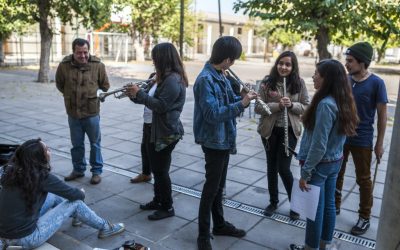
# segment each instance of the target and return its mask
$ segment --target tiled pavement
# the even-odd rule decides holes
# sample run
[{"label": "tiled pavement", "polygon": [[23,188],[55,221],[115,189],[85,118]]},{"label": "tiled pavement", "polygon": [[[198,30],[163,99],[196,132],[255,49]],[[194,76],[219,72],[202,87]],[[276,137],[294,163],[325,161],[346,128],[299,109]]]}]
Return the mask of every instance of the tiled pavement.
[{"label": "tiled pavement", "polygon": [[[134,104],[127,99],[117,100],[109,96],[101,108],[102,148],[105,165],[102,182],[97,187],[89,184],[90,172],[86,172],[86,177],[70,184],[85,188],[87,195],[86,203],[100,215],[114,222],[124,222],[127,228],[123,234],[104,240],[97,239],[97,231],[86,226],[74,228],[67,222],[56,235],[49,240],[51,244],[61,249],[91,249],[95,247],[111,249],[121,245],[125,240],[134,239],[154,249],[196,249],[197,225],[197,216],[199,200],[196,196],[201,191],[204,180],[204,161],[200,146],[195,144],[192,131],[193,99],[192,89],[189,87],[182,117],[185,130],[185,136],[174,149],[170,176],[178,191],[173,193],[176,216],[160,221],[147,221],[148,212],[139,210],[139,204],[150,201],[153,194],[152,183],[131,184],[128,179],[141,171],[140,145],[141,139],[143,106]],[[238,119],[238,154],[231,156],[226,188],[227,205],[225,209],[226,219],[247,231],[247,236],[242,239],[227,237],[214,237],[212,244],[215,249],[286,249],[291,242],[302,243],[304,239],[304,229],[284,222],[289,211],[289,203],[282,184],[279,184],[280,198],[278,213],[282,215],[275,218],[266,218],[258,213],[268,204],[269,197],[267,188],[265,154],[259,137],[256,131],[256,120],[248,117],[247,110],[245,115]],[[52,150],[52,171],[62,178],[71,172],[69,130],[62,97],[53,84],[43,84],[33,83],[30,75],[18,74],[12,71],[0,71],[0,130],[0,143],[20,143],[28,139],[41,137]],[[336,232],[348,232],[356,222],[359,197],[353,165],[350,160],[344,187],[344,201],[341,214],[337,217]],[[372,211],[371,228],[360,241],[371,240],[373,247],[376,236],[391,136],[392,127],[388,126],[385,141],[385,154],[379,168],[374,193],[374,206]],[[333,244],[338,249],[369,249],[360,245],[336,239]],[[299,177],[299,168],[297,162],[292,161],[292,170],[295,177]],[[90,147],[86,144],[87,155]]]}]

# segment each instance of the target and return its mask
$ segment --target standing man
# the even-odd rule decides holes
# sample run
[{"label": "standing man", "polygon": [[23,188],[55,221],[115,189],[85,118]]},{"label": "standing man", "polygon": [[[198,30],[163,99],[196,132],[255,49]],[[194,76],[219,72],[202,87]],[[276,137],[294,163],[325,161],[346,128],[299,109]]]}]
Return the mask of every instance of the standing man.
[{"label": "standing man", "polygon": [[232,89],[231,84],[225,75],[225,71],[240,57],[242,51],[242,47],[238,39],[230,36],[226,36],[218,39],[213,46],[211,57],[197,78],[193,89],[195,98],[193,127],[195,140],[196,143],[201,145],[205,156],[205,174],[206,180],[204,184],[200,202],[198,219],[199,225],[199,232],[197,243],[199,250],[208,250],[212,249],[210,241],[210,218],[212,213],[213,225],[213,234],[237,237],[242,237],[246,235],[245,231],[237,228],[233,225],[225,220],[223,214],[222,197],[223,189],[225,185],[230,152],[235,149],[236,133],[236,117],[248,106],[251,100],[257,97],[256,93],[252,92],[248,93],[242,93],[242,97],[235,95]]},{"label": "standing man", "polygon": [[[348,137],[344,146],[344,159],[338,177],[336,187],[336,213],[340,214],[341,196],[341,191],[343,186],[344,176],[349,154],[351,153],[353,158],[356,174],[356,181],[359,186],[360,197],[359,218],[357,223],[350,232],[354,235],[362,235],[367,231],[370,225],[369,221],[373,202],[373,191],[370,168],[372,157],[372,150],[374,150],[378,164],[384,152],[383,147],[383,143],[387,119],[387,104],[388,100],[384,81],[376,75],[369,72],[368,68],[372,59],[373,53],[373,47],[367,42],[360,42],[351,46],[346,52],[346,67],[350,76],[350,82],[352,86],[352,91],[356,102],[357,110],[360,121],[356,130],[357,135],[353,137]],[[377,124],[377,139],[373,149],[374,120],[376,110],[378,115]]]},{"label": "standing man", "polygon": [[89,54],[90,43],[84,39],[76,38],[72,44],[73,54],[65,57],[58,67],[56,74],[56,85],[58,89],[63,95],[68,118],[72,146],[71,151],[73,170],[69,175],[65,177],[65,181],[71,181],[83,177],[86,169],[85,148],[84,142],[86,133],[90,142],[90,161],[92,176],[90,184],[97,184],[101,182],[101,177],[103,162],[100,143],[101,142],[100,123],[100,115],[99,117],[100,105],[99,100],[97,97],[97,90],[107,91],[110,86],[104,64],[96,57]]}]

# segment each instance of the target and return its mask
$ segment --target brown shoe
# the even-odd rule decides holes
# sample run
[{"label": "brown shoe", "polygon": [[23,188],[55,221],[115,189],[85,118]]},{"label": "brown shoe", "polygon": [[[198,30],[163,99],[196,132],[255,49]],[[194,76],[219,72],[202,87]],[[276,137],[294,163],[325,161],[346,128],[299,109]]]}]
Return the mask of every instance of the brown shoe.
[{"label": "brown shoe", "polygon": [[97,174],[93,174],[91,179],[90,182],[91,184],[95,185],[100,183],[101,181],[101,176]]},{"label": "brown shoe", "polygon": [[69,175],[64,178],[65,181],[70,181],[75,180],[75,179],[84,177],[84,173],[80,173],[78,172],[72,171]]},{"label": "brown shoe", "polygon": [[131,184],[132,183],[136,183],[147,182],[151,181],[152,178],[151,175],[140,174],[135,177],[130,179]]}]

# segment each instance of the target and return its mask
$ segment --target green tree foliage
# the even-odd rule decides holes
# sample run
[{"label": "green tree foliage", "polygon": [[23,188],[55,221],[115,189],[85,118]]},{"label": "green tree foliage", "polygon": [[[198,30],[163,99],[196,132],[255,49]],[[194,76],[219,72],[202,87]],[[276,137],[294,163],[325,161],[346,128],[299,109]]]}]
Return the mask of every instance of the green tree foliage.
[{"label": "green tree foliage", "polygon": [[48,82],[49,80],[48,76],[50,68],[49,67],[49,62],[52,38],[54,33],[54,18],[58,17],[64,23],[71,23],[74,18],[79,18],[80,24],[86,27],[91,27],[95,28],[100,27],[107,22],[110,16],[110,12],[112,1],[108,0],[9,0],[14,3],[12,8],[20,8],[25,10],[24,15],[19,15],[18,20],[22,22],[33,20],[39,23],[41,40],[40,67],[38,77],[38,82]]},{"label": "green tree foliage", "polygon": [[[179,4],[175,7],[174,12],[170,18],[161,26],[160,32],[160,36],[170,39],[172,43],[178,44],[179,40],[180,32],[179,28],[180,22],[180,6]],[[191,4],[192,0],[185,0],[184,5],[185,3],[184,10],[184,43],[188,44],[189,46],[193,46],[194,42],[195,20],[195,15],[188,9]]]},{"label": "green tree foliage", "polygon": [[373,40],[379,54],[383,54],[388,44],[395,44],[399,39],[399,27],[400,13],[399,0],[310,0],[306,1],[302,0],[247,0],[249,1],[238,0],[234,5],[235,10],[244,9],[246,13],[252,16],[256,16],[266,20],[279,20],[285,22],[285,28],[290,31],[309,35],[317,40],[317,47],[319,58],[322,59],[332,57],[326,48],[332,41],[340,44],[345,41],[354,41],[361,38]]},{"label": "green tree foliage", "polygon": [[362,17],[357,13],[359,5],[358,1],[354,0],[311,0],[307,1],[301,0],[254,0],[244,1],[240,0],[235,3],[234,7],[237,12],[241,8],[251,16],[256,16],[266,20],[280,20],[285,22],[285,28],[291,32],[300,33],[305,33],[313,37],[317,40],[317,47],[319,59],[330,58],[331,56],[327,49],[327,47],[331,40],[332,35],[339,31],[345,32],[347,28],[353,24],[358,22]]},{"label": "green tree foliage", "polygon": [[140,42],[147,37],[153,37],[154,39],[158,39],[160,34],[161,26],[168,21],[175,12],[175,10],[179,4],[179,0],[116,0],[116,5],[117,3],[121,9],[127,6],[131,7],[131,19],[130,30],[133,40],[139,39],[139,43]]},{"label": "green tree foliage", "polygon": [[385,52],[388,47],[394,47],[400,45],[400,0],[387,1],[381,0],[376,1],[369,1],[366,7],[368,15],[364,20],[363,25],[363,34],[369,39],[376,49],[378,53],[377,62],[381,61],[382,57],[384,56]]},{"label": "green tree foliage", "polygon": [[[114,0],[118,7],[117,9],[121,9],[127,6],[131,7],[131,22],[129,30],[133,41],[143,46],[146,54],[149,54],[149,39],[152,38],[157,42],[159,38],[163,37],[172,41],[173,43],[178,44],[180,31],[180,0]],[[185,0],[185,22],[184,27],[185,31],[189,31],[193,30],[194,16],[189,11],[189,6],[192,0]],[[193,36],[192,32],[185,32],[184,42],[190,45],[193,43]],[[120,29],[123,33],[125,31]]]},{"label": "green tree foliage", "polygon": [[266,38],[271,42],[274,44],[282,44],[283,47],[287,49],[291,49],[297,44],[301,41],[302,36],[296,32],[292,32],[285,29],[285,25],[283,21],[280,21],[276,20],[272,21],[264,20],[261,26],[256,26],[257,30],[257,34]]},{"label": "green tree foliage", "polygon": [[20,4],[21,1],[15,0],[0,0],[0,66],[4,61],[3,42],[9,38],[13,32],[22,33],[30,24],[34,22],[31,16],[27,16],[28,10],[26,9],[26,5]]}]

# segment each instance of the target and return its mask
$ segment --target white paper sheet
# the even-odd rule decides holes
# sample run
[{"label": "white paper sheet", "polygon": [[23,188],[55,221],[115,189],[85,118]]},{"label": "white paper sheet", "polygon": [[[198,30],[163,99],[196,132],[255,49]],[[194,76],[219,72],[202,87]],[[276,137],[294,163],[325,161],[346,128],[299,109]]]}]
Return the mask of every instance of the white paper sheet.
[{"label": "white paper sheet", "polygon": [[292,190],[291,199],[291,210],[292,210],[298,213],[303,217],[305,217],[315,222],[316,213],[318,205],[320,192],[320,187],[314,185],[308,184],[311,189],[307,192],[305,191],[303,192],[299,187],[299,180],[294,179]]}]

